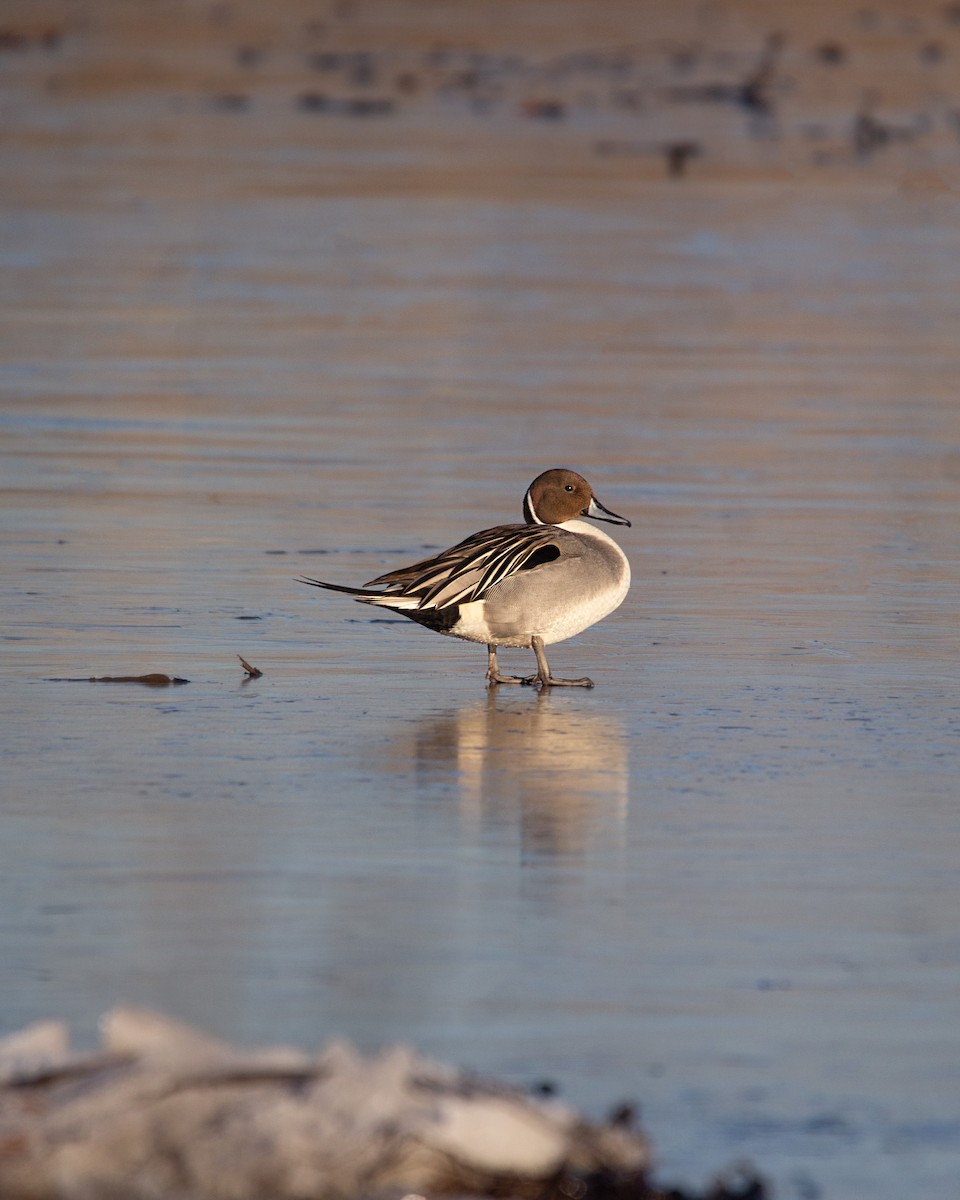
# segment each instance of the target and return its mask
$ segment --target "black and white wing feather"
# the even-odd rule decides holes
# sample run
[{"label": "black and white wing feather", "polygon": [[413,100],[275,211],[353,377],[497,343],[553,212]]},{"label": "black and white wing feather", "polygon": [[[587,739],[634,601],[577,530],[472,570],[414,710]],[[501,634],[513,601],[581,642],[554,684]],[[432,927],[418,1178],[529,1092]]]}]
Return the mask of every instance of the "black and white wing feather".
[{"label": "black and white wing feather", "polygon": [[496,585],[524,570],[530,570],[559,558],[564,532],[551,525],[515,524],[494,527],[475,534],[435,556],[377,577],[361,588],[352,588],[304,578],[302,582],[354,595],[358,600],[401,611],[444,610],[480,600]]},{"label": "black and white wing feather", "polygon": [[406,599],[416,599],[418,608],[442,609],[479,600],[494,586],[517,573],[556,559],[561,552],[558,542],[560,535],[555,526],[517,525],[497,526],[474,534],[436,556],[378,577],[370,582],[367,587],[383,587],[387,596],[400,594]]}]

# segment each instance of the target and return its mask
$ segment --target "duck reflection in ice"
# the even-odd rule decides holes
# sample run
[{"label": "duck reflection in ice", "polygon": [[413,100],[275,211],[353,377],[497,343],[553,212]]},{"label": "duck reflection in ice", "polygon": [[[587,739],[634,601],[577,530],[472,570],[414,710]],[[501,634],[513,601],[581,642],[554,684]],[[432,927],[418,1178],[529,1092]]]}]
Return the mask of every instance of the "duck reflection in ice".
[{"label": "duck reflection in ice", "polygon": [[412,750],[419,778],[434,785],[446,774],[457,787],[463,823],[478,830],[517,827],[524,855],[576,855],[594,848],[621,844],[628,805],[628,755],[623,727],[610,713],[571,712],[570,707],[544,692],[536,697],[491,692],[482,700],[447,714],[424,719],[416,728]]}]

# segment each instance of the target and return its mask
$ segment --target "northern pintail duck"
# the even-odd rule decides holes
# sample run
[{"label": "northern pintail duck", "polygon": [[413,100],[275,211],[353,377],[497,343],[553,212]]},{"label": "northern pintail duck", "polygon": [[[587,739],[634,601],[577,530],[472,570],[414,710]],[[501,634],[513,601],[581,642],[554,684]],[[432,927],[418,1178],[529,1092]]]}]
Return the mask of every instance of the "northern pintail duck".
[{"label": "northern pintail duck", "polygon": [[[606,509],[596,498],[589,482],[572,470],[557,467],[540,474],[529,487],[523,501],[524,524],[499,525],[474,534],[442,553],[382,575],[360,588],[304,578],[300,582],[354,596],[359,601],[395,611],[439,633],[487,645],[489,684],[526,684],[543,688],[556,685],[593,687],[590,678],[560,679],[551,676],[543,647],[575,636],[616,609],[626,596],[631,576],[628,560],[613,538],[578,518],[587,517],[629,527],[630,521]],[[537,674],[525,677],[501,675],[496,653],[500,646],[532,648],[537,658]]]}]

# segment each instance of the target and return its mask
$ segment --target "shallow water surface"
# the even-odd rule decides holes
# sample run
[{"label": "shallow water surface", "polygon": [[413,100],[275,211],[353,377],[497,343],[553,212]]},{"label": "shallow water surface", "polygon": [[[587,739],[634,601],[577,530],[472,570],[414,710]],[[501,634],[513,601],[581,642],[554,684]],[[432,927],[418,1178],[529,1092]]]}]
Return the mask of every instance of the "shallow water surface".
[{"label": "shallow water surface", "polygon": [[[441,114],[322,132],[287,111],[214,112],[179,94],[104,98],[90,83],[83,95],[25,103],[8,148],[16,237],[3,253],[2,483],[4,532],[0,949],[3,1029],[61,1014],[92,1038],[97,1014],[120,999],[158,1007],[232,1039],[312,1044],[343,1034],[369,1046],[405,1038],[428,1052],[524,1083],[553,1078],[571,1101],[593,1110],[636,1096],[667,1177],[699,1182],[724,1163],[749,1155],[787,1197],[948,1195],[960,1171],[960,694],[957,690],[960,446],[956,203],[869,171],[827,178],[740,174],[700,181],[636,177],[629,161],[587,158],[572,133],[483,125],[469,139]],[[294,582],[302,574],[354,584],[518,514],[523,490],[541,468],[576,466],[634,527],[614,531],[634,565],[632,592],[617,614],[549,654],[557,674],[593,676],[595,690],[484,689],[485,652]],[[63,681],[152,671],[190,678],[169,689]],[[530,654],[506,652],[508,670],[529,670]],[[238,654],[265,673],[245,680]]]}]

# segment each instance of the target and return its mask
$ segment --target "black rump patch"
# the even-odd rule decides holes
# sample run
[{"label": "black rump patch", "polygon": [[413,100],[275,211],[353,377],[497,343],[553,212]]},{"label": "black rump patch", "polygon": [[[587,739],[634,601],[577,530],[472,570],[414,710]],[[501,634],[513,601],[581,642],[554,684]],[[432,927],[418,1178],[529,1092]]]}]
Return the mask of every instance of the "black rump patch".
[{"label": "black rump patch", "polygon": [[449,631],[457,622],[460,616],[460,607],[455,605],[439,609],[411,609],[395,610],[416,622],[434,631],[444,633]]}]

